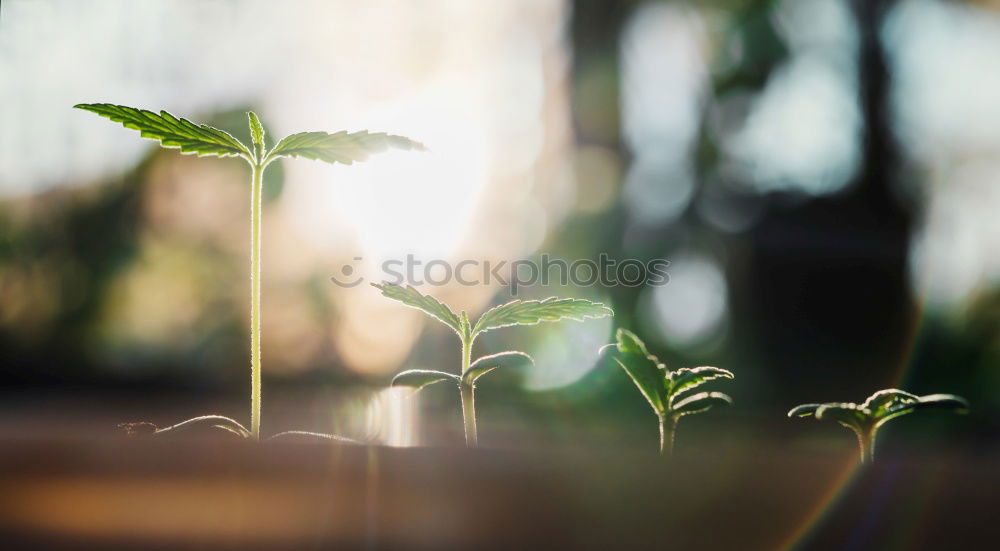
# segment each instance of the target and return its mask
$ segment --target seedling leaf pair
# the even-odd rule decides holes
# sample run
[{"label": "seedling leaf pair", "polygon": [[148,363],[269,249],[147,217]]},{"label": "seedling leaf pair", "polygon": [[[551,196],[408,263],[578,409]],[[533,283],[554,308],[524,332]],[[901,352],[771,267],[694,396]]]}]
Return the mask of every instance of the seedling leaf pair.
[{"label": "seedling leaf pair", "polygon": [[528,354],[517,351],[508,351],[481,357],[470,365],[469,369],[461,376],[451,373],[441,371],[416,369],[403,371],[396,375],[391,382],[391,386],[406,386],[419,389],[432,384],[444,381],[450,381],[458,385],[467,384],[472,385],[482,376],[496,369],[501,368],[513,367],[520,368],[534,365],[534,361]]},{"label": "seedling leaf pair", "polygon": [[603,347],[602,351],[627,373],[655,412],[660,422],[660,448],[662,454],[671,454],[676,426],[681,417],[704,412],[721,405],[732,405],[732,400],[728,395],[718,392],[691,392],[704,384],[719,378],[735,378],[731,372],[722,368],[707,366],[691,368],[683,368],[671,371],[654,355],[649,353],[643,341],[631,331],[621,328],[616,332],[616,342]]},{"label": "seedling leaf pair", "polygon": [[498,368],[528,366],[535,364],[528,354],[518,351],[507,351],[479,358],[475,362],[471,361],[472,346],[476,338],[484,332],[503,327],[569,320],[584,321],[613,315],[612,310],[602,304],[583,299],[553,297],[543,300],[515,300],[493,308],[482,315],[473,327],[466,312],[456,313],[435,298],[421,293],[413,287],[384,283],[372,285],[381,291],[383,296],[420,310],[451,328],[462,341],[462,365],[460,374],[429,370],[410,370],[402,372],[393,379],[392,386],[408,386],[417,389],[443,381],[451,381],[457,384],[461,394],[467,441],[468,446],[476,446],[478,442],[474,404],[475,383],[482,376]]},{"label": "seedling leaf pair", "polygon": [[[267,151],[263,126],[256,113],[248,112],[248,123],[252,142],[249,147],[230,134],[222,130],[176,117],[165,111],[158,114],[148,110],[104,103],[75,105],[80,109],[92,112],[140,132],[141,137],[158,140],[162,147],[179,149],[183,153],[201,156],[240,157],[249,163],[252,170],[251,183],[251,423],[249,431],[231,420],[223,421],[215,427],[256,440],[260,439],[261,385],[260,323],[261,223],[263,174],[270,162],[282,157],[300,157],[334,163],[352,164],[391,147],[405,149],[424,150],[423,144],[401,136],[363,131],[351,133],[343,131],[332,134],[325,132],[306,132],[293,134],[282,139],[271,151]],[[163,430],[171,430],[191,422],[201,422],[213,416],[202,416]],[[292,430],[296,434],[316,434]]]},{"label": "seedling leaf pair", "polygon": [[879,428],[891,419],[919,410],[941,409],[964,413],[968,412],[968,402],[959,396],[948,394],[935,394],[920,396],[897,389],[884,389],[873,394],[862,404],[840,402],[803,404],[788,411],[788,417],[807,417],[812,416],[819,420],[832,420],[853,431],[857,435],[862,463],[873,461],[876,435]]},{"label": "seedling leaf pair", "polygon": [[256,113],[248,112],[252,143],[249,147],[227,132],[207,125],[194,123],[161,110],[159,114],[143,109],[104,103],[78,104],[74,107],[92,112],[140,132],[141,137],[158,140],[163,147],[180,149],[181,153],[222,157],[239,156],[254,164],[265,166],[279,157],[299,157],[331,163],[353,164],[392,147],[407,150],[426,150],[422,144],[406,137],[382,133],[371,133],[366,130],[352,133],[303,132],[285,136],[270,152],[266,152],[263,127]]}]

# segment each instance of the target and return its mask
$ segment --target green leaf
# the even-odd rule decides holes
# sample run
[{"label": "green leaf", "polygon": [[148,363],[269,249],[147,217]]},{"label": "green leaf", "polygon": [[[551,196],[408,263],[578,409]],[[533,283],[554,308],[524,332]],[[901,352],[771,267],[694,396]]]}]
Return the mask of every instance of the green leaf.
[{"label": "green leaf", "polygon": [[920,398],[916,395],[897,389],[886,389],[875,392],[861,406],[871,411],[873,416],[878,417],[888,410],[905,403],[917,402]]},{"label": "green leaf", "polygon": [[718,392],[702,392],[693,394],[675,404],[670,411],[672,416],[676,419],[683,416],[700,413],[720,405],[732,405],[732,400],[728,395]]},{"label": "green leaf", "polygon": [[254,153],[256,159],[261,160],[265,146],[265,132],[258,117],[252,110],[248,112],[249,125],[251,133],[251,137],[254,145]]},{"label": "green leaf", "polygon": [[343,131],[332,134],[325,132],[303,132],[287,136],[280,141],[268,155],[268,160],[283,156],[288,157],[299,157],[331,163],[340,163],[350,165],[356,162],[365,160],[372,154],[384,151],[390,147],[406,150],[427,150],[423,144],[402,136],[380,133],[371,133],[364,131],[350,133]]},{"label": "green leaf", "polygon": [[656,357],[648,353],[644,344],[635,334],[620,327],[616,333],[616,343],[602,348],[602,352],[607,352],[610,357],[626,372],[657,414],[661,415],[665,412],[667,404],[667,393],[665,384],[666,372],[662,367]]},{"label": "green leaf", "polygon": [[815,414],[816,410],[822,405],[815,403],[805,404],[797,406],[791,409],[787,414],[788,417],[807,417]]},{"label": "green leaf", "polygon": [[461,319],[450,308],[431,296],[422,294],[411,286],[402,287],[398,285],[387,283],[378,284],[372,283],[371,285],[380,290],[383,296],[399,301],[406,305],[420,310],[443,323],[452,329],[461,337],[463,333]]},{"label": "green leaf", "polygon": [[216,424],[211,427],[226,431],[241,437],[242,438],[249,438],[250,434],[236,427],[224,424]]},{"label": "green leaf", "polygon": [[858,405],[853,403],[826,403],[817,408],[815,415],[816,419],[823,420],[830,419],[856,430],[862,430],[870,419],[870,411],[865,409]]},{"label": "green leaf", "polygon": [[958,413],[967,413],[969,409],[969,403],[963,398],[955,395],[947,394],[934,394],[918,397],[916,401],[902,403],[884,411],[876,419],[880,425],[893,418],[919,410],[929,410],[933,409],[948,410],[954,411]]},{"label": "green leaf", "polygon": [[528,354],[518,351],[506,351],[495,354],[481,357],[471,364],[469,368],[462,377],[463,381],[470,384],[474,383],[478,378],[495,369],[503,367],[518,367],[534,365],[534,361]]},{"label": "green leaf", "polygon": [[233,156],[243,156],[249,160],[252,155],[247,147],[230,134],[213,127],[193,123],[183,118],[179,119],[164,110],[158,115],[150,111],[123,106],[101,103],[95,104],[76,104],[75,108],[92,112],[116,122],[122,123],[124,127],[140,131],[141,137],[158,140],[163,147],[180,149],[181,153],[224,157]]},{"label": "green leaf", "polygon": [[473,331],[473,336],[493,329],[517,325],[533,325],[544,321],[551,322],[567,319],[578,321],[607,317],[613,315],[613,311],[604,305],[584,299],[550,297],[541,301],[535,300],[515,300],[491,309],[481,316],[477,322]]},{"label": "green leaf", "polygon": [[391,386],[408,386],[413,387],[417,390],[429,385],[443,381],[450,380],[456,383],[460,383],[460,378],[456,375],[450,373],[438,371],[414,369],[405,371],[396,375],[391,382]]},{"label": "green leaf", "polygon": [[968,401],[959,396],[950,394],[934,394],[922,396],[919,399],[918,409],[952,409],[962,413],[968,413],[970,407]]},{"label": "green leaf", "polygon": [[722,378],[734,379],[733,373],[727,370],[720,368],[708,366],[703,366],[692,368],[681,368],[667,374],[670,381],[670,385],[668,393],[672,402],[678,399],[679,396],[686,391],[694,388],[715,379]]},{"label": "green leaf", "polygon": [[616,332],[616,345],[619,351],[625,354],[632,354],[639,355],[646,358],[664,373],[658,373],[658,377],[664,378],[667,376],[666,372],[666,368],[655,355],[651,354],[642,340],[632,332],[623,328],[619,328]]}]

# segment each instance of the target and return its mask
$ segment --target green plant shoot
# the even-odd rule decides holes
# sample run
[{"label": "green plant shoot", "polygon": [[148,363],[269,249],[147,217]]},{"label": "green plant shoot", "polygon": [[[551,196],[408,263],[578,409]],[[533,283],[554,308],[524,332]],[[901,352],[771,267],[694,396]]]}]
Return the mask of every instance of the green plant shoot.
[{"label": "green plant shoot", "polygon": [[[238,157],[246,161],[251,167],[251,248],[250,269],[251,291],[251,418],[249,431],[235,420],[213,416],[198,417],[188,421],[212,422],[212,426],[255,440],[260,439],[261,407],[261,316],[260,307],[261,285],[261,223],[263,174],[269,164],[282,157],[299,157],[331,163],[351,164],[366,160],[371,154],[383,151],[390,147],[423,150],[422,144],[401,136],[363,131],[351,133],[303,132],[286,136],[268,151],[264,129],[256,113],[248,112],[249,125],[252,142],[249,146],[222,130],[176,117],[165,111],[158,114],[147,110],[103,103],[75,105],[75,108],[86,110],[138,131],[142,137],[157,140],[163,148],[179,149],[181,153],[201,156]],[[169,429],[187,426],[187,422],[175,425]]]},{"label": "green plant shoot", "polygon": [[481,316],[475,324],[471,324],[466,311],[456,314],[447,306],[431,296],[422,294],[411,286],[404,287],[389,283],[371,284],[380,290],[384,296],[420,310],[448,326],[459,336],[461,343],[461,368],[458,374],[432,370],[407,370],[396,375],[392,381],[392,386],[407,386],[419,389],[428,385],[444,381],[451,381],[457,385],[460,391],[467,446],[474,447],[478,445],[478,439],[474,400],[474,393],[477,380],[484,375],[499,368],[533,365],[533,360],[528,354],[518,351],[507,351],[481,357],[472,362],[472,349],[476,338],[483,333],[497,328],[569,320],[581,321],[612,316],[614,311],[602,304],[581,299],[551,297],[543,300],[514,300],[490,309]]},{"label": "green plant shoot", "polygon": [[619,327],[616,333],[616,342],[602,347],[601,352],[615,361],[629,376],[649,403],[659,420],[660,452],[664,455],[672,454],[676,428],[681,417],[706,411],[718,405],[732,405],[732,400],[728,395],[718,392],[691,392],[702,385],[717,378],[735,378],[729,370],[708,366],[670,370],[654,355],[649,353],[643,341],[630,331]]},{"label": "green plant shoot", "polygon": [[788,417],[805,417],[812,416],[820,420],[833,420],[853,431],[857,437],[862,464],[874,461],[874,449],[877,432],[888,420],[920,410],[941,409],[954,411],[960,413],[967,413],[969,405],[965,399],[952,394],[936,394],[919,396],[897,389],[886,389],[875,392],[862,404],[839,402],[799,405],[788,412]]}]

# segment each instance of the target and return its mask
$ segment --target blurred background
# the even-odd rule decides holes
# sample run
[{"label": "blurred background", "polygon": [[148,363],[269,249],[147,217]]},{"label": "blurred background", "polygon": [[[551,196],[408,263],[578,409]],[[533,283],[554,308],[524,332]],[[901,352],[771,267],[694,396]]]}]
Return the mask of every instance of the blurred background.
[{"label": "blurred background", "polygon": [[[494,373],[477,387],[481,443],[487,446],[655,447],[656,421],[627,376],[596,356],[618,325],[636,330],[671,368],[713,364],[735,371],[737,379],[720,387],[737,400],[732,409],[684,419],[678,447],[750,452],[762,442],[814,449],[851,447],[854,439],[838,426],[788,421],[784,412],[803,401],[860,401],[879,387],[962,394],[974,404],[971,416],[912,416],[883,432],[881,445],[928,452],[948,444],[976,452],[997,449],[1000,420],[1000,84],[1000,4],[988,1],[883,0],[681,1],[458,0],[99,2],[5,0],[0,9],[0,430],[5,433],[110,434],[118,421],[150,420],[163,426],[205,412],[247,419],[249,379],[249,172],[242,160],[186,157],[71,105],[102,101],[170,112],[247,137],[245,110],[259,112],[271,142],[294,131],[371,129],[410,136],[429,145],[429,154],[391,152],[350,168],[294,159],[271,165],[265,187],[263,266],[264,433],[293,429],[327,431],[399,445],[463,443],[458,394],[442,384],[415,395],[380,390],[403,368],[459,369],[459,341],[445,327],[385,298],[366,285],[343,289],[329,282],[346,264],[373,280],[380,262],[392,258],[514,260],[546,254],[566,259],[668,259],[670,282],[657,288],[529,286],[519,297],[578,296],[608,302],[616,318],[494,331],[477,341],[476,355],[517,347],[536,357],[535,369]],[[421,288],[473,316],[512,297],[503,286]]]}]

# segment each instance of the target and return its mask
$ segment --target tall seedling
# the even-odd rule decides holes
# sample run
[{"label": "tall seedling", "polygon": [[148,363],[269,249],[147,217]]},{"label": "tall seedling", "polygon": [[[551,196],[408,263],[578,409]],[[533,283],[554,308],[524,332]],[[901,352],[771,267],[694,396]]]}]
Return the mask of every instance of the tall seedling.
[{"label": "tall seedling", "polygon": [[421,150],[425,148],[419,143],[401,136],[363,131],[351,133],[341,131],[333,134],[321,131],[296,133],[285,137],[269,150],[266,145],[264,129],[256,113],[247,112],[252,142],[249,146],[222,130],[176,117],[163,110],[158,114],[147,110],[103,103],[91,104],[79,104],[74,107],[92,112],[140,132],[141,137],[158,140],[162,147],[178,149],[183,153],[201,156],[238,157],[244,159],[251,167],[251,248],[250,269],[251,291],[251,418],[249,430],[235,420],[219,416],[201,416],[155,432],[179,428],[193,422],[211,422],[216,427],[257,441],[260,437],[261,411],[261,316],[260,307],[261,285],[261,222],[263,175],[268,165],[279,158],[296,157],[350,165],[367,159],[369,155],[391,147]]}]

